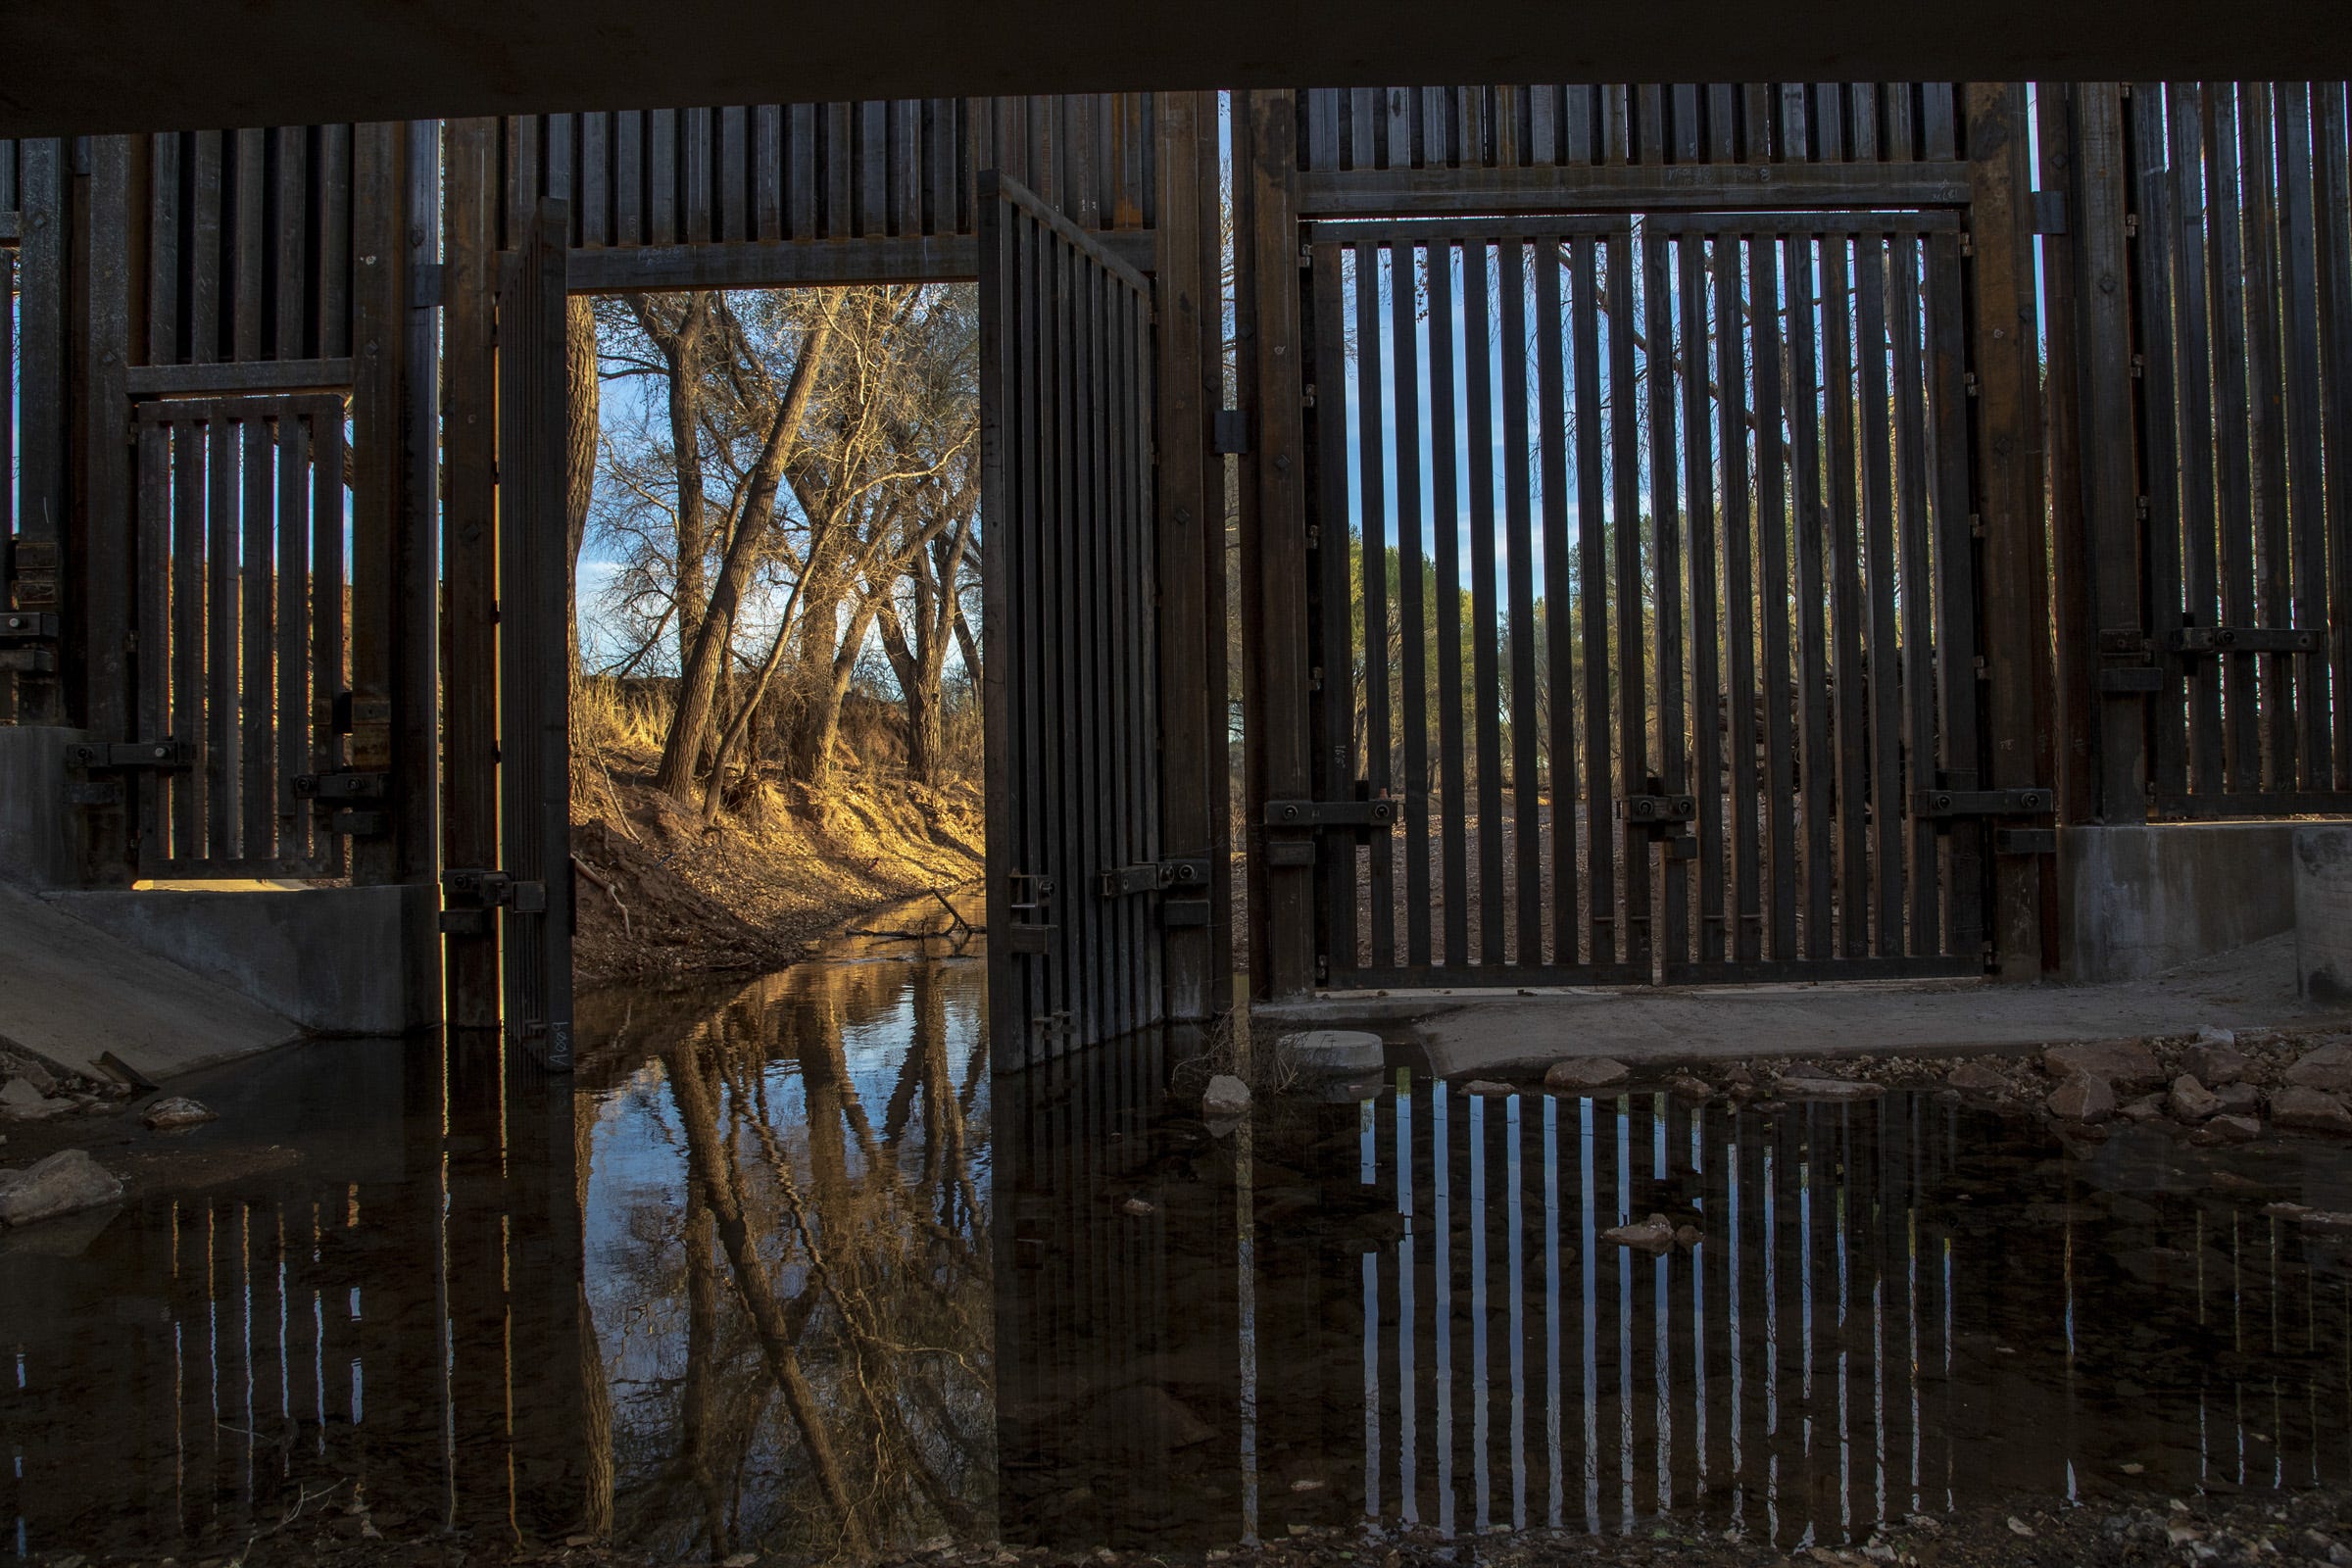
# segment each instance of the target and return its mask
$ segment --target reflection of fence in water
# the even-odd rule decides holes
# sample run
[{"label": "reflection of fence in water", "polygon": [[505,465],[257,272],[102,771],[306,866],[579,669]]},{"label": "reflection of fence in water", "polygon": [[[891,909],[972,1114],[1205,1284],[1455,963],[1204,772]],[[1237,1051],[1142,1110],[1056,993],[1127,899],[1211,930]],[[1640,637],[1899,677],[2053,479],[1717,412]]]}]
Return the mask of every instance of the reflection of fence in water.
[{"label": "reflection of fence in water", "polygon": [[[1325,1267],[1326,1309],[1360,1322],[1354,1348],[1331,1348],[1297,1397],[1358,1401],[1354,1434],[1295,1411],[1273,1424],[1319,1424],[1325,1452],[1358,1454],[1353,1500],[1366,1511],[1464,1532],[1495,1525],[1627,1530],[1657,1512],[1696,1512],[1709,1527],[1764,1532],[1777,1541],[1863,1538],[1875,1522],[2010,1493],[2071,1497],[2125,1483],[2135,1487],[2291,1486],[2341,1474],[2352,1458],[2341,1415],[2350,1295],[2342,1275],[2312,1266],[2286,1221],[2180,1194],[2121,1196],[2039,1175],[2024,1158],[1979,1163],[1989,1125],[1919,1098],[1762,1114],[1641,1098],[1616,1102],[1466,1099],[1438,1084],[1366,1102],[1360,1125],[1360,1183],[1405,1220],[1400,1239]],[[1603,1243],[1601,1232],[1654,1211],[1702,1228],[1704,1243],[1654,1258]]]}]

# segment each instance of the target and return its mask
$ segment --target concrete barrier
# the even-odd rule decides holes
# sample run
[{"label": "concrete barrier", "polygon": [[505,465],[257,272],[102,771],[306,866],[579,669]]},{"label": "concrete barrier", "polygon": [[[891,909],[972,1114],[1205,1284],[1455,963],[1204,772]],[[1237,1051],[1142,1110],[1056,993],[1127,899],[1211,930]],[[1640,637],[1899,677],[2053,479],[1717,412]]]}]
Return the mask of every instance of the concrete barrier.
[{"label": "concrete barrier", "polygon": [[2298,826],[2293,831],[2293,899],[2297,936],[2297,974],[2299,995],[2321,1004],[2352,1002],[2352,823]]},{"label": "concrete barrier", "polygon": [[51,906],[292,1018],[307,1030],[321,1034],[396,1034],[439,1024],[437,889],[426,886],[288,889],[250,885],[244,888],[54,892],[43,896]]},{"label": "concrete barrier", "polygon": [[2081,984],[2138,979],[2288,932],[2296,926],[2296,901],[2290,889],[2295,822],[2249,822],[2064,827],[2060,829],[2061,978]]}]

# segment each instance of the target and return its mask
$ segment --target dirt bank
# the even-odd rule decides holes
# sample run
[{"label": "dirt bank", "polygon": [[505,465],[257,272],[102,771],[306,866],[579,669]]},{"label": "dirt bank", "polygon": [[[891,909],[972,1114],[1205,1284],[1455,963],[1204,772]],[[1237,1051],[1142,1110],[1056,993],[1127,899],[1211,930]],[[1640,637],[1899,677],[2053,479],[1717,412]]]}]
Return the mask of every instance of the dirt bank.
[{"label": "dirt bank", "polygon": [[806,956],[812,945],[878,906],[968,885],[982,874],[984,809],[980,789],[964,783],[937,791],[880,773],[844,776],[821,809],[770,783],[714,822],[650,787],[646,767],[590,765],[573,785],[573,851],[580,867],[575,965],[582,980],[645,979],[693,973],[772,968]]}]

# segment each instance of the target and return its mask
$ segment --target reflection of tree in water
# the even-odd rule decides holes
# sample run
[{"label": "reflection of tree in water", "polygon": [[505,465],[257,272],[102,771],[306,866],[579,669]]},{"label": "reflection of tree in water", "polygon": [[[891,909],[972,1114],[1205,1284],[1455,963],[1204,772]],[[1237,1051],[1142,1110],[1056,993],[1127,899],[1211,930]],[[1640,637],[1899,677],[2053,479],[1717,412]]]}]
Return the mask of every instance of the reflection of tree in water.
[{"label": "reflection of tree in water", "polygon": [[[981,1183],[971,1165],[985,1064],[972,987],[953,967],[868,963],[765,979],[699,1018],[653,1032],[659,1066],[639,1076],[647,1126],[668,1143],[675,1184],[639,1189],[624,1218],[628,1238],[596,1292],[620,1330],[605,1337],[616,1390],[617,1538],[675,1554],[723,1555],[750,1546],[821,1556],[966,1531],[992,1514],[995,1479],[991,1286]],[[851,1066],[851,1044],[877,1033],[895,1037],[893,1085],[877,1125]]]}]

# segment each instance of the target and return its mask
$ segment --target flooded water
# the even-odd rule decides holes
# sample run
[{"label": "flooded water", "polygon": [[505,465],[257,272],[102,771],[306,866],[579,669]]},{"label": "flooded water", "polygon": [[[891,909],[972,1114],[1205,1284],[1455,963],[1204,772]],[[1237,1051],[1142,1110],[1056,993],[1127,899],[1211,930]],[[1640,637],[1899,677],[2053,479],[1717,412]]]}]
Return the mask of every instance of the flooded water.
[{"label": "flooded water", "polygon": [[[375,1529],[539,1541],[586,1531],[658,1555],[706,1559],[748,1548],[811,1557],[937,1540],[1197,1550],[1358,1519],[1460,1534],[1541,1524],[1618,1534],[1669,1519],[1801,1544],[1864,1540],[1876,1521],[2007,1496],[2039,1501],[2352,1483],[2352,1274],[2342,1247],[2264,1212],[2277,1200],[2352,1209],[2352,1158],[2314,1143],[2195,1152],[2136,1130],[2072,1152],[2039,1128],[1925,1096],[1764,1112],[1626,1098],[1480,1100],[1399,1072],[1359,1097],[1275,1105],[1222,1136],[1163,1103],[1164,1043],[1143,1039],[1030,1078],[989,1078],[979,964],[938,951],[903,961],[851,955],[740,986],[591,997],[577,1084],[545,1081],[441,1041],[312,1045],[202,1085],[223,1119],[174,1139],[198,1183],[0,1242],[0,1553],[226,1548],[362,1489]],[[1656,1210],[1699,1227],[1703,1242],[1653,1259],[1601,1242],[1607,1227]]]}]

